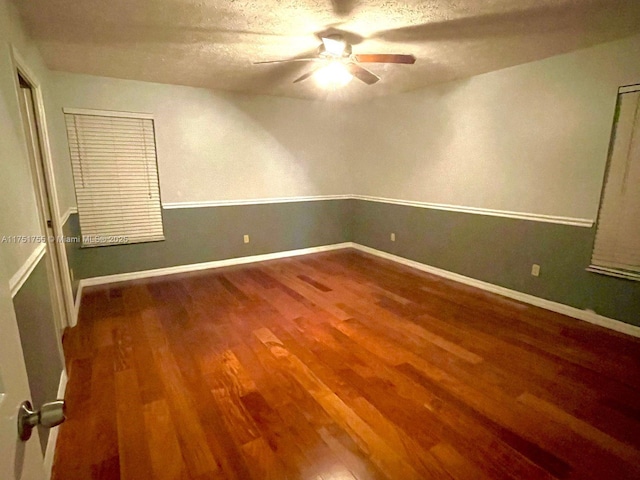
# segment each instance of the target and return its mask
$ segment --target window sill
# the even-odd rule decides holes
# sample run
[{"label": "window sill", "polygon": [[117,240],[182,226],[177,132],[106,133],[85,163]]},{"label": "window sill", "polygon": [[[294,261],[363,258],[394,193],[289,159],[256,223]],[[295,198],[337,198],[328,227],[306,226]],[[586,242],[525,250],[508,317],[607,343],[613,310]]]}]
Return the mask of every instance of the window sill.
[{"label": "window sill", "polygon": [[590,272],[606,275],[629,280],[640,281],[640,273],[626,270],[597,266],[591,265],[585,269]]},{"label": "window sill", "polygon": [[93,243],[82,243],[80,247],[82,249],[88,248],[107,247],[113,246],[132,245],[140,243],[147,243],[165,241],[165,237],[163,236],[131,240],[124,236],[119,237],[111,237],[106,240],[111,242],[109,243],[101,243],[97,242]]}]

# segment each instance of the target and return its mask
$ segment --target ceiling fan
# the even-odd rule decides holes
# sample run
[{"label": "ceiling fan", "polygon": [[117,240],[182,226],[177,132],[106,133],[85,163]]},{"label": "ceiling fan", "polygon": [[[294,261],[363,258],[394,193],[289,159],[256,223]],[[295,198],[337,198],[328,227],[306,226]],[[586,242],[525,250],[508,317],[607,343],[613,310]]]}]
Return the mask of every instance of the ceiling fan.
[{"label": "ceiling fan", "polygon": [[335,33],[321,37],[322,42],[318,48],[317,56],[313,57],[298,58],[279,60],[254,62],[254,64],[263,64],[297,62],[312,62],[318,64],[315,68],[295,79],[292,83],[298,83],[314,75],[321,84],[334,87],[343,86],[355,77],[367,84],[372,85],[379,81],[381,78],[360,64],[365,63],[414,64],[416,59],[413,55],[401,54],[353,54],[351,44],[347,42],[341,34]]}]

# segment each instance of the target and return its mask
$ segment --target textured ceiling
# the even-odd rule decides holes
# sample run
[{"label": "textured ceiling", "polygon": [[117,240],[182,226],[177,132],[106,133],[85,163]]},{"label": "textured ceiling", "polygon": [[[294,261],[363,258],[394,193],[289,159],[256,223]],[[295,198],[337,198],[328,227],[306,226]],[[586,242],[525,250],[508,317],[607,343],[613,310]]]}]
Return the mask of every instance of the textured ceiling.
[{"label": "textured ceiling", "polygon": [[[54,70],[280,96],[360,100],[478,74],[578,49],[640,32],[640,0],[449,0],[395,2],[380,0],[15,0],[29,33],[38,43],[47,65]],[[367,65],[383,79],[372,87],[354,80],[347,87],[333,93],[320,90],[312,79],[294,85],[291,81],[312,67],[305,63],[253,65],[253,61],[293,58],[313,53],[319,43],[317,33],[341,30],[353,45],[353,53],[406,53],[416,55],[416,65]]]}]

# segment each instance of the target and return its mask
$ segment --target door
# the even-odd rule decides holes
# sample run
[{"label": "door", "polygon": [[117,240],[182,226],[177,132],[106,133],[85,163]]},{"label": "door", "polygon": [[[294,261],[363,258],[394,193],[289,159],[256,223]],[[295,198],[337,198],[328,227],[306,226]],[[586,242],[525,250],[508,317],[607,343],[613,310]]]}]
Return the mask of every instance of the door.
[{"label": "door", "polygon": [[27,442],[23,442],[18,438],[17,423],[17,416],[19,408],[22,402],[30,398],[28,382],[14,309],[9,290],[9,278],[5,268],[4,259],[0,257],[0,414],[0,479],[13,480],[41,480],[45,479],[42,453],[39,447],[38,432],[34,430],[32,438]]},{"label": "door", "polygon": [[[38,123],[35,104],[34,87],[20,71],[18,77],[20,92],[19,98],[30,160],[35,191],[38,202],[39,218],[46,237],[55,239],[54,222],[58,221],[53,214],[52,198],[49,188],[49,183],[46,178],[39,132],[42,127]],[[67,313],[72,310],[70,305],[64,305],[69,298],[63,290],[66,283],[62,278],[62,274],[66,260],[61,260],[55,241],[45,243],[46,251],[47,271],[53,306],[55,310],[56,328],[58,332],[58,337],[62,339],[62,333],[67,324]]]}]

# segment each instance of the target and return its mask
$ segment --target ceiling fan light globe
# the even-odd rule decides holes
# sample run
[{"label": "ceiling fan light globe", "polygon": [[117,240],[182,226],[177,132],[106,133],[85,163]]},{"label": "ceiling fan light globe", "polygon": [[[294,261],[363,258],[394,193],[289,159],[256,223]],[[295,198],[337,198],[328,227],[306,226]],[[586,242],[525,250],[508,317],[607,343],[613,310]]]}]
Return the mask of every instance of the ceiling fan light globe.
[{"label": "ceiling fan light globe", "polygon": [[343,39],[339,38],[324,37],[322,40],[324,47],[324,52],[329,56],[336,57],[338,58],[343,56],[345,52],[346,47],[346,43]]},{"label": "ceiling fan light globe", "polygon": [[318,70],[315,74],[315,79],[321,87],[328,89],[336,89],[345,86],[353,79],[353,75],[348,70],[344,63],[338,61],[334,61]]}]

